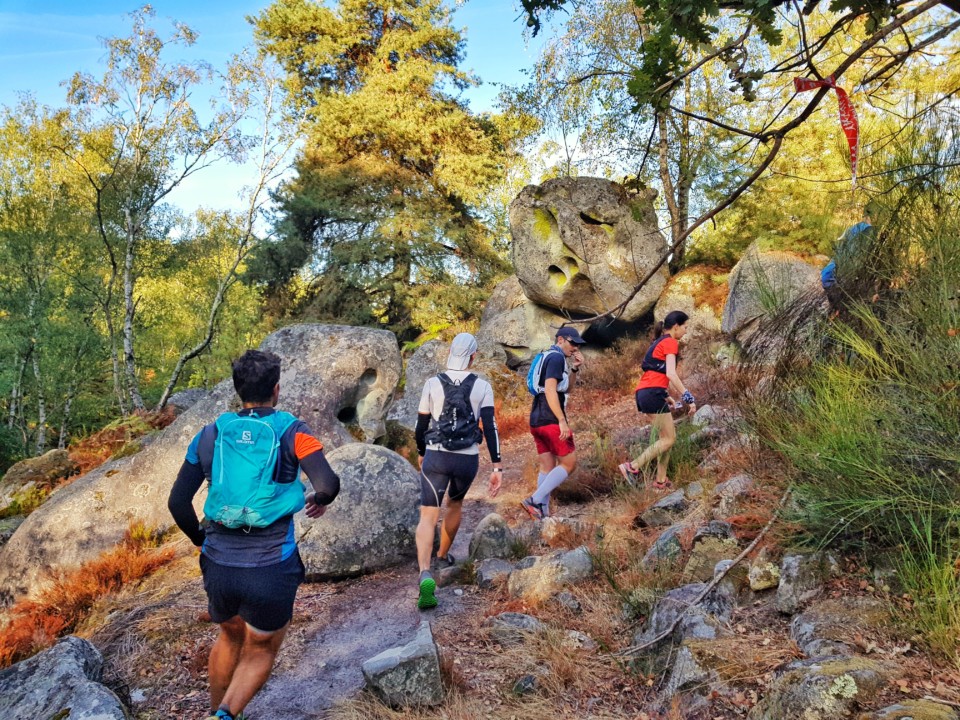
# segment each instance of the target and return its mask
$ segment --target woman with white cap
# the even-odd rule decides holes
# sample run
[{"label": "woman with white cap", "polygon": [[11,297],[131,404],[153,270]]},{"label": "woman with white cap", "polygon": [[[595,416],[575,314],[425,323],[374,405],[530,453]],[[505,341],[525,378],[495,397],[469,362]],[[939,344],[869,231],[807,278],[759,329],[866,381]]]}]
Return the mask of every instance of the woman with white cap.
[{"label": "woman with white cap", "polygon": [[[416,537],[420,573],[418,608],[427,609],[437,606],[435,594],[436,584],[430,571],[430,564],[436,525],[444,495],[448,494],[447,509],[443,519],[437,556],[437,562],[450,567],[455,561],[449,550],[460,526],[463,500],[477,474],[479,463],[479,444],[485,436],[493,466],[488,491],[491,497],[498,494],[503,479],[499,442],[494,414],[493,390],[488,382],[469,371],[477,352],[477,341],[469,332],[456,335],[451,344],[445,372],[428,379],[423,388],[415,436],[421,465],[421,514]],[[477,420],[482,420],[482,430]]]}]

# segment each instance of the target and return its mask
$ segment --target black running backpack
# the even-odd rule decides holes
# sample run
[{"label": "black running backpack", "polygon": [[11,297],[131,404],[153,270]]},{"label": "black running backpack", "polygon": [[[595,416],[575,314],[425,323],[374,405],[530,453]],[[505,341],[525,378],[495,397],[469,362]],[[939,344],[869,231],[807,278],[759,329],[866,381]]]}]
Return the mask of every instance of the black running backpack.
[{"label": "black running backpack", "polygon": [[426,443],[433,445],[439,445],[446,450],[460,450],[482,442],[482,435],[477,418],[475,417],[470,398],[477,376],[471,373],[459,384],[454,383],[446,374],[438,375],[444,394],[444,400],[439,420],[431,418],[430,427],[425,435]]},{"label": "black running backpack", "polygon": [[642,371],[653,371],[662,374],[666,374],[666,360],[655,359],[653,353],[660,343],[669,336],[663,335],[650,345],[645,355],[641,364]]}]

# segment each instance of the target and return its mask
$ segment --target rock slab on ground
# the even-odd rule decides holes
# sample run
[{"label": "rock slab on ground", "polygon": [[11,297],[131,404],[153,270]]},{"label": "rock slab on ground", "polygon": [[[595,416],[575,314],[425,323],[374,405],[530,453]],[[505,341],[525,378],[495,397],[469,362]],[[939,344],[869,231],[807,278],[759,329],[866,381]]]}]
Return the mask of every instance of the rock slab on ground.
[{"label": "rock slab on ground", "polygon": [[369,688],[389,706],[399,708],[434,706],[442,703],[445,695],[439,664],[439,652],[434,640],[429,622],[423,620],[414,639],[404,646],[389,649],[362,663],[362,671]]},{"label": "rock slab on ground", "polygon": [[506,612],[489,618],[482,624],[489,629],[492,638],[504,645],[515,645],[523,642],[532,636],[546,631],[547,626],[537,619],[527,614],[512,612]]},{"label": "rock slab on ground", "polygon": [[570,551],[537,558],[531,563],[520,562],[510,576],[508,585],[510,596],[546,600],[567,586],[582,582],[593,575],[593,561],[586,547],[580,547]]},{"label": "rock slab on ground", "polygon": [[417,473],[406,459],[382,446],[354,443],[336,449],[327,456],[330,465],[341,479],[341,493],[321,518],[311,519],[302,511],[295,516],[297,542],[309,579],[332,579],[354,576],[394,565],[415,554],[415,532],[418,521],[419,480]]},{"label": "rock slab on ground", "polygon": [[41,718],[45,720],[52,718],[68,718],[72,720],[125,720],[129,717],[118,697],[100,682],[103,662],[100,652],[90,642],[68,635],[51,648],[0,672],[0,717],[14,719]]},{"label": "rock slab on ground", "polygon": [[481,520],[476,527],[471,537],[469,545],[469,552],[471,559],[478,561],[495,558],[504,559],[511,557],[513,553],[514,543],[514,534],[503,517],[496,513],[490,513]]},{"label": "rock slab on ground", "polygon": [[861,657],[817,658],[790,663],[778,676],[763,699],[748,714],[749,720],[827,720],[849,717],[857,703],[870,701],[886,683],[886,671],[880,663]]}]

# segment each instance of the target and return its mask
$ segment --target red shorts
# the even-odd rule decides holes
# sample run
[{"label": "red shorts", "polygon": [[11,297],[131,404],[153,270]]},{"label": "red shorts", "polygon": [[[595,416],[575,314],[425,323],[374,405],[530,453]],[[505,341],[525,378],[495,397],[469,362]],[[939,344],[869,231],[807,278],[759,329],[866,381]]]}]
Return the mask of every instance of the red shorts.
[{"label": "red shorts", "polygon": [[559,424],[554,424],[543,426],[529,428],[534,439],[538,454],[550,453],[558,457],[562,457],[571,454],[575,449],[572,430],[570,436],[563,440],[560,439],[560,428]]}]

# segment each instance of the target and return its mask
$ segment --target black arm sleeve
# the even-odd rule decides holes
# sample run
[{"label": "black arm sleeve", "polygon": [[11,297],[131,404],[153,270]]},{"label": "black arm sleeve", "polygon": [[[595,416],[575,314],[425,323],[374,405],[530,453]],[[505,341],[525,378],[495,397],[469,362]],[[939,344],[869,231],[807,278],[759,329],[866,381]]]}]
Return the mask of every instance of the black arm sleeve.
[{"label": "black arm sleeve", "polygon": [[317,504],[326,506],[333,502],[340,490],[340,479],[329,464],[321,449],[311,453],[300,460],[301,469],[306,473],[316,494],[316,500]]},{"label": "black arm sleeve", "polygon": [[168,500],[168,508],[176,524],[188,537],[195,546],[201,546],[205,538],[205,532],[200,524],[192,503],[193,499],[204,480],[204,475],[200,466],[184,460],[175,482],[172,486]]},{"label": "black arm sleeve", "polygon": [[494,409],[491,405],[480,409],[483,431],[492,462],[497,463],[501,461],[500,449],[498,432],[495,419]]},{"label": "black arm sleeve", "polygon": [[430,423],[431,416],[430,414],[418,413],[417,422],[415,430],[415,440],[418,453],[421,457],[425,455],[426,445],[425,435]]}]

